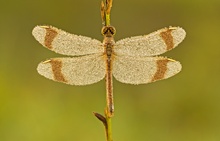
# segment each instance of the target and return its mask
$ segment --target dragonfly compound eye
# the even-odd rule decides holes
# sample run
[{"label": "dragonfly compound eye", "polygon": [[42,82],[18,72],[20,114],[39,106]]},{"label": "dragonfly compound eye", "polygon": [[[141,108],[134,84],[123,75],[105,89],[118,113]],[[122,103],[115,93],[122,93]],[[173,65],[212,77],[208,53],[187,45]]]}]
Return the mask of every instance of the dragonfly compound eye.
[{"label": "dragonfly compound eye", "polygon": [[104,26],[101,31],[101,34],[104,35],[115,35],[116,31],[116,29],[112,26]]},{"label": "dragonfly compound eye", "polygon": [[112,26],[109,27],[109,31],[110,31],[112,35],[115,35],[116,31],[116,29]]},{"label": "dragonfly compound eye", "polygon": [[101,30],[101,34],[104,35],[106,34],[108,29],[107,28],[106,26],[103,26]]}]

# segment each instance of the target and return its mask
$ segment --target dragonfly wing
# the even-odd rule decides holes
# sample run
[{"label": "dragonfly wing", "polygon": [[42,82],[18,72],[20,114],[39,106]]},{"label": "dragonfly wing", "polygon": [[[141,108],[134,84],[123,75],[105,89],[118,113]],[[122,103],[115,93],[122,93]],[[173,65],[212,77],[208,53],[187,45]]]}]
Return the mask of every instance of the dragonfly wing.
[{"label": "dragonfly wing", "polygon": [[181,64],[177,61],[168,58],[160,57],[136,57],[120,56],[116,56],[114,61],[113,62],[113,75],[116,79],[117,80],[124,83],[133,84],[144,84],[152,82],[159,80],[168,78],[180,72],[181,68]]},{"label": "dragonfly wing", "polygon": [[53,58],[49,60],[40,63],[37,68],[38,73],[49,79],[51,79],[55,81],[61,82],[72,85],[86,85],[95,83],[101,80],[105,77],[105,62],[103,57],[104,56],[95,54],[96,55],[90,55],[79,57],[67,58],[69,57],[63,58]]},{"label": "dragonfly wing", "polygon": [[117,55],[121,55],[138,56],[152,56],[161,54],[176,47],[178,44],[182,42],[186,35],[186,33],[183,28],[177,27],[170,27],[168,28],[164,28],[150,34],[142,36],[136,36],[128,38],[123,39],[116,42],[114,50]]},{"label": "dragonfly wing", "polygon": [[45,47],[60,54],[76,56],[90,54],[104,52],[103,49],[102,44],[100,41],[88,37],[71,34],[57,28],[50,26],[37,26],[33,29],[32,33],[36,40]]}]

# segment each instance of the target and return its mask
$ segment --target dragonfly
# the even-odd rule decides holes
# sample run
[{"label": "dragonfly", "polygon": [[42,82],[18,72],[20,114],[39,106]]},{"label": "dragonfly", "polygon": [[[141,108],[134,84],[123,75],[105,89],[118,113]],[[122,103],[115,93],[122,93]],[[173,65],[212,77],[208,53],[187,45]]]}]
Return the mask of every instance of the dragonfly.
[{"label": "dragonfly", "polygon": [[38,73],[49,79],[60,82],[72,85],[87,85],[95,83],[105,78],[106,80],[106,88],[109,114],[113,115],[114,111],[113,92],[113,76],[117,80],[123,83],[139,85],[137,84],[145,84],[168,78],[180,72],[182,67],[180,62],[166,57],[157,56],[175,48],[178,44],[182,42],[186,35],[186,33],[184,29],[180,27],[170,27],[164,28],[146,35],[130,37],[115,42],[114,37],[116,30],[113,26],[109,25],[107,26],[103,26],[101,32],[104,38],[102,42],[98,40],[89,37],[68,33],[62,30],[52,26],[37,26],[33,29],[32,33],[36,40],[45,47],[50,50],[63,55],[73,56],[71,57],[61,57],[49,59],[40,63],[37,68]]}]

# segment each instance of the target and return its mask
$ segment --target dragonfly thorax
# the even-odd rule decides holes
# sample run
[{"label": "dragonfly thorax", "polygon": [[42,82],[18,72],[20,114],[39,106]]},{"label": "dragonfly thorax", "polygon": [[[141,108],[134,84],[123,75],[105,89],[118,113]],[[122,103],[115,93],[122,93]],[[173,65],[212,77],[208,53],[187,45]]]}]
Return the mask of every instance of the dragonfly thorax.
[{"label": "dragonfly thorax", "polygon": [[107,56],[108,60],[111,60],[112,52],[113,54],[113,49],[115,42],[113,36],[114,36],[116,31],[114,27],[112,26],[103,26],[102,31],[101,30],[103,37],[104,35],[103,45],[105,49],[105,53]]}]

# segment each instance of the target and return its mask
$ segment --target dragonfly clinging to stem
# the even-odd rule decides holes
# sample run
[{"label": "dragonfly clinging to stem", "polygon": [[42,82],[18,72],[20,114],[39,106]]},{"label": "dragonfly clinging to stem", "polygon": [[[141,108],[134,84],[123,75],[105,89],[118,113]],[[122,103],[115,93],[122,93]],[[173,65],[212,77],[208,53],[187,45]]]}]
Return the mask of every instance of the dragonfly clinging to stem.
[{"label": "dragonfly clinging to stem", "polygon": [[87,85],[95,83],[106,77],[106,89],[107,93],[106,97],[107,101],[107,112],[109,117],[113,116],[114,111],[113,94],[113,88],[112,77],[123,83],[132,84],[144,84],[168,78],[180,72],[181,68],[181,64],[177,61],[164,57],[156,56],[175,48],[180,43],[182,42],[186,35],[185,31],[180,27],[173,27],[163,28],[147,35],[140,36],[136,36],[119,40],[120,41],[115,42],[114,37],[116,31],[114,27],[110,25],[110,13],[112,5],[112,0],[106,0],[106,3],[102,2],[101,5],[101,14],[103,26],[101,32],[104,38],[102,42],[92,38],[68,33],[52,26],[36,26],[33,30],[32,34],[38,42],[48,49],[60,54],[72,56],[72,57],[53,58],[39,63],[37,69],[38,73],[52,80],[72,85]]}]

